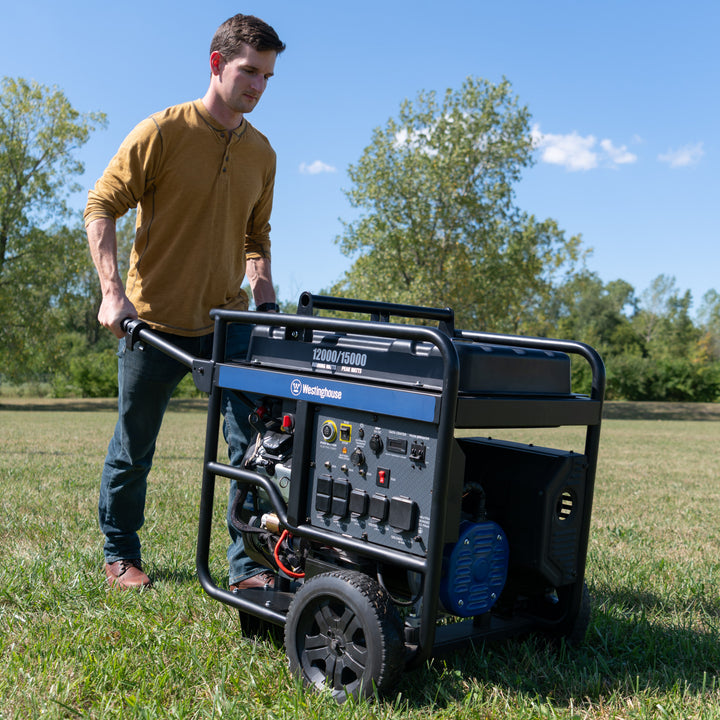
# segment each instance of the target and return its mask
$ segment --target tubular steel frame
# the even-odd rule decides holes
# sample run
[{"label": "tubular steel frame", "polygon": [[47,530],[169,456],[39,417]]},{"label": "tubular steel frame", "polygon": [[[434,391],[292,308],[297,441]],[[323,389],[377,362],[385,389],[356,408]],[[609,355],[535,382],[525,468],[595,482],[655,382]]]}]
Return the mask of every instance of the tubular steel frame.
[{"label": "tubular steel frame", "polygon": [[[260,487],[267,495],[280,523],[294,536],[349,551],[421,574],[423,601],[418,633],[408,664],[413,667],[425,661],[435,650],[473,639],[497,636],[524,629],[569,630],[581,606],[597,461],[606,371],[596,350],[581,342],[455,330],[452,310],[428,308],[302,294],[296,315],[286,314],[216,310],[211,313],[215,323],[212,359],[204,360],[188,355],[150,330],[142,321],[127,321],[126,332],[130,349],[139,341],[148,342],[190,368],[198,389],[209,393],[199,517],[196,566],[200,584],[210,597],[273,624],[284,625],[291,594],[288,583],[279,582],[279,589],[235,594],[217,585],[210,572],[209,559],[216,478],[221,477]],[[223,387],[219,383],[221,369],[230,374],[234,365],[226,363],[225,346],[228,325],[232,323],[285,327],[286,335],[299,340],[314,330],[372,336],[430,343],[438,349],[443,363],[442,390],[423,392],[436,398],[435,424],[438,436],[436,470],[433,481],[429,540],[425,557],[420,557],[312,526],[308,520],[294,522],[277,487],[262,475],[217,461]],[[538,629],[538,619],[521,619],[494,627],[477,627],[471,620],[437,627],[437,618],[447,511],[451,451],[455,428],[552,427],[561,425],[586,426],[585,453],[588,463],[578,551],[577,581],[573,584],[564,616]],[[480,395],[458,398],[459,360],[453,339],[473,342],[566,353],[583,357],[592,368],[592,388],[590,396],[575,395],[554,397]],[[307,477],[308,427],[312,403],[297,399],[295,448],[301,452],[293,458],[291,485]],[[371,313],[371,321],[326,318],[312,314],[318,309]],[[391,323],[391,315],[437,321],[439,328]],[[243,370],[257,373],[259,383],[270,371],[243,364]],[[304,375],[289,368],[295,377]]]}]

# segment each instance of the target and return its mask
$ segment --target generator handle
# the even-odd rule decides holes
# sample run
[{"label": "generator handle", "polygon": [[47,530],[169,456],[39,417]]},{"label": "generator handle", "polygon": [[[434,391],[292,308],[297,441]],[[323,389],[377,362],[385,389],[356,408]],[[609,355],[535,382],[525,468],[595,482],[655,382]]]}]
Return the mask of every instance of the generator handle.
[{"label": "generator handle", "polygon": [[450,308],[435,308],[347,298],[339,298],[312,294],[306,291],[301,294],[298,302],[297,315],[312,316],[315,309],[324,309],[348,312],[370,314],[372,322],[389,322],[390,316],[431,320],[438,323],[438,329],[445,334],[452,338],[454,334],[454,311]]},{"label": "generator handle", "polygon": [[143,350],[142,341],[166,354],[190,369],[196,386],[202,392],[209,393],[212,389],[214,361],[198,358],[184,351],[150,328],[148,324],[139,319],[125,318],[120,323],[122,329],[125,333],[126,348],[131,351],[139,351]]}]

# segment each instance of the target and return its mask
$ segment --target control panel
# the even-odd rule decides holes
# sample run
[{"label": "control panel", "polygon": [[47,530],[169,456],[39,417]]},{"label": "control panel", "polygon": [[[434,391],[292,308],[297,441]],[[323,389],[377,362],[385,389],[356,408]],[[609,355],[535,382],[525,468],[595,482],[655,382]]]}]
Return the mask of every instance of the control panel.
[{"label": "control panel", "polygon": [[340,408],[320,407],[315,416],[311,455],[313,459],[310,478],[311,502],[309,509],[311,524],[374,543],[421,555],[426,553],[437,443],[436,427],[432,424]]}]

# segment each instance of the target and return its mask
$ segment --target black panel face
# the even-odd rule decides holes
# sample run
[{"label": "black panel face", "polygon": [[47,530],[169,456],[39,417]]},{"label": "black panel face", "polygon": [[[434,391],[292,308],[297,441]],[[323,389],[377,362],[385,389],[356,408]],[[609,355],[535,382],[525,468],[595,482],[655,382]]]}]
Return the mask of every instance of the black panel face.
[{"label": "black panel face", "polygon": [[432,424],[375,415],[353,410],[320,407],[314,418],[314,432],[311,451],[310,506],[311,524],[378,544],[424,556],[426,550],[437,449],[436,428]]}]

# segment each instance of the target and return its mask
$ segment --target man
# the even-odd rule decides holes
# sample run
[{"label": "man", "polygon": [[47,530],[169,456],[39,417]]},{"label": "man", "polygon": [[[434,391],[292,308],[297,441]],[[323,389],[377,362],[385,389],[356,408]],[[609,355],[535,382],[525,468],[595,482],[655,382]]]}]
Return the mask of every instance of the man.
[{"label": "man", "polygon": [[[103,468],[99,504],[99,523],[105,537],[105,572],[110,586],[121,589],[147,587],[151,581],[142,568],[138,531],[143,524],[146,488],[157,437],[170,396],[188,369],[151,347],[141,352],[126,352],[121,323],[124,318],[138,318],[194,356],[209,357],[212,347],[211,308],[247,310],[249,301],[241,286],[246,275],[258,310],[277,311],[271,273],[269,226],[277,158],[266,138],[244,119],[256,106],[274,72],[276,58],[285,48],[274,29],[256,17],[239,14],[227,20],[215,33],[210,48],[210,84],[202,99],[174,106],[143,121],[129,134],[89,195],[84,218],[91,254],[99,275],[102,293],[98,321],[120,338],[118,420]],[[232,543],[228,551],[232,589],[265,585],[273,581],[245,556],[241,539],[230,525]],[[118,275],[115,221],[135,205],[139,211],[126,288]],[[229,397],[223,400],[230,461],[238,464],[251,437],[246,408],[235,410]],[[248,327],[231,325],[227,354],[240,355],[247,351]]]}]

